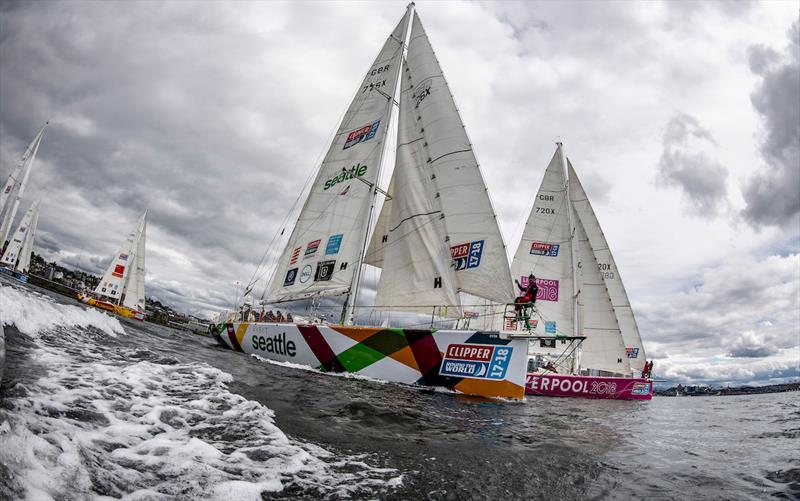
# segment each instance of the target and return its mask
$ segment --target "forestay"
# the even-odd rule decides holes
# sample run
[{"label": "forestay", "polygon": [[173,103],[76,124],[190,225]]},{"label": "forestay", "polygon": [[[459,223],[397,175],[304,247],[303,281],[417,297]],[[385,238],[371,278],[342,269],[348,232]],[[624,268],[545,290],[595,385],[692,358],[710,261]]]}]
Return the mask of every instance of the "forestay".
[{"label": "forestay", "polygon": [[601,275],[609,294],[623,340],[631,368],[639,372],[643,370],[646,357],[642,341],[628,297],[617,267],[603,232],[586,194],[570,162],[568,161],[568,173],[570,181],[571,199],[576,213],[586,233],[597,264],[598,270]]},{"label": "forestay", "polygon": [[395,28],[364,78],[341,123],[321,166],[286,246],[277,264],[275,273],[265,294],[266,303],[282,302],[324,295],[346,293],[350,289],[354,271],[360,266],[373,190],[379,170],[401,62],[409,14],[408,12]]},{"label": "forestay", "polygon": [[8,267],[20,272],[27,272],[30,264],[30,257],[32,250],[34,236],[38,222],[38,216],[40,200],[38,198],[31,206],[23,217],[0,260],[0,265]]},{"label": "forestay", "polygon": [[522,286],[527,286],[529,274],[534,274],[537,280],[538,290],[536,305],[541,318],[544,322],[544,332],[550,334],[573,335],[573,298],[574,294],[569,219],[565,180],[560,145],[546,169],[542,183],[537,193],[518,248],[512,261],[511,270],[514,279],[519,281]]},{"label": "forestay", "polygon": [[365,262],[383,267],[376,304],[406,311],[418,311],[418,306],[453,305],[446,316],[460,316],[458,291],[503,303],[511,302],[513,297],[505,247],[481,172],[447,83],[419,19],[415,13],[413,21],[400,101],[400,120],[397,159],[391,185],[392,200],[384,205]]}]

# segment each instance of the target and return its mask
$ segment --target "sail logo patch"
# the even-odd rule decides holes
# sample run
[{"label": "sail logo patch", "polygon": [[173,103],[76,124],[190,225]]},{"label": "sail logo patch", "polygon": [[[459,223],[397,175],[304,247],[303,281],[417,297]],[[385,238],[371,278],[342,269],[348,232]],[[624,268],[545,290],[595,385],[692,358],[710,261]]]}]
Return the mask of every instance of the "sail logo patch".
[{"label": "sail logo patch", "polygon": [[551,334],[555,334],[556,332],[556,321],[545,321],[545,333]]},{"label": "sail logo patch", "polygon": [[128,254],[120,254],[118,259],[121,260],[126,261],[128,258]]},{"label": "sail logo patch", "polygon": [[554,244],[542,242],[532,242],[530,252],[530,254],[535,255],[554,257],[558,255],[559,248],[559,244]]},{"label": "sail logo patch", "polygon": [[314,278],[314,281],[327,281],[331,280],[332,275],[334,271],[336,260],[330,260],[328,261],[322,261],[318,263]]},{"label": "sail logo patch", "polygon": [[322,240],[318,239],[308,243],[304,255],[304,260],[315,255],[320,245],[321,241]]},{"label": "sail logo patch", "polygon": [[[559,280],[544,279],[536,278],[536,284],[538,288],[536,299],[538,300],[557,302],[559,297]],[[520,285],[523,287],[527,287],[530,279],[526,276],[522,276],[519,281]]]},{"label": "sail logo patch", "polygon": [[374,138],[378,130],[380,124],[380,120],[377,120],[372,123],[364,126],[348,133],[343,149],[347,149],[359,143],[367,141]]},{"label": "sail logo patch", "polygon": [[298,268],[293,268],[288,270],[284,281],[283,286],[286,287],[293,285],[294,285],[297,276],[298,270]]},{"label": "sail logo patch", "polygon": [[124,273],[125,267],[124,265],[118,265],[120,264],[116,265],[114,270],[112,273],[113,276],[118,277],[122,277]]},{"label": "sail logo patch", "polygon": [[441,364],[439,374],[445,376],[481,379],[500,380],[504,379],[507,371],[513,349],[512,347],[474,344],[449,344]]},{"label": "sail logo patch", "polygon": [[302,246],[293,249],[290,260],[289,265],[293,265],[297,263]]},{"label": "sail logo patch", "polygon": [[637,347],[626,347],[626,350],[627,358],[638,358],[639,348]]},{"label": "sail logo patch", "polygon": [[304,283],[308,282],[311,277],[312,273],[312,269],[311,265],[308,265],[304,266],[301,272],[299,280],[300,280],[300,283]]},{"label": "sail logo patch", "polygon": [[455,270],[458,271],[466,269],[475,268],[480,265],[481,258],[484,245],[484,240],[483,240],[461,244],[451,247],[451,256],[455,264]]},{"label": "sail logo patch", "polygon": [[[335,176],[327,180],[324,185],[323,190],[327,190],[337,184],[345,181],[363,176],[369,168],[359,162],[351,167],[349,171],[343,167],[341,171]],[[339,194],[344,194],[349,189],[349,185],[344,192]]]},{"label": "sail logo patch", "polygon": [[325,255],[333,255],[338,253],[340,249],[341,243],[343,238],[343,234],[337,234],[335,235],[331,235],[328,240],[326,246],[326,250]]}]

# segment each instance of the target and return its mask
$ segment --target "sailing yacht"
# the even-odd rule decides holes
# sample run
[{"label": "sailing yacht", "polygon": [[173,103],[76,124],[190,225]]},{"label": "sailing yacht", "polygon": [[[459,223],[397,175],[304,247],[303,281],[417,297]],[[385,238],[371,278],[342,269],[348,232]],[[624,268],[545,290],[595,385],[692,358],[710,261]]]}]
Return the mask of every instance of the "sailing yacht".
[{"label": "sailing yacht", "polygon": [[[331,372],[350,372],[392,382],[442,387],[461,393],[498,397],[523,398],[528,341],[512,333],[424,328],[354,327],[363,267],[367,263],[382,269],[374,308],[383,312],[422,313],[448,319],[465,317],[461,293],[499,303],[508,303],[514,298],[505,247],[480,169],[444,76],[412,2],[364,76],[324,158],[262,299],[268,305],[338,296],[344,299],[340,325],[230,321],[215,326],[219,342],[232,349],[278,361],[296,363]],[[385,155],[395,154],[395,168],[386,191],[377,186]],[[389,122],[397,115],[396,147],[390,149]],[[372,221],[380,194],[387,196],[373,229]]]},{"label": "sailing yacht", "polygon": [[35,201],[21,220],[15,232],[11,235],[12,225],[23,197],[34,162],[46,128],[50,122],[46,122],[39,130],[8,177],[0,192],[0,255],[0,269],[24,282],[28,282],[28,269],[38,217],[39,200]]},{"label": "sailing yacht", "polygon": [[117,252],[94,291],[89,294],[78,293],[77,298],[82,302],[127,318],[131,318],[141,321],[145,320],[145,296],[144,292],[146,223],[147,210],[145,211],[134,229]]},{"label": "sailing yacht", "polygon": [[538,335],[531,341],[526,391],[529,395],[648,400],[652,398],[653,387],[645,360],[645,352],[629,300],[608,244],[586,194],[560,142],[544,176],[511,266],[512,275],[525,287],[530,275],[534,275],[538,289],[533,315],[525,330]]},{"label": "sailing yacht", "polygon": [[0,259],[0,269],[10,274],[19,280],[24,282],[28,282],[28,273],[33,245],[34,237],[38,222],[40,199],[37,199],[31,206],[22,219],[7,246]]}]

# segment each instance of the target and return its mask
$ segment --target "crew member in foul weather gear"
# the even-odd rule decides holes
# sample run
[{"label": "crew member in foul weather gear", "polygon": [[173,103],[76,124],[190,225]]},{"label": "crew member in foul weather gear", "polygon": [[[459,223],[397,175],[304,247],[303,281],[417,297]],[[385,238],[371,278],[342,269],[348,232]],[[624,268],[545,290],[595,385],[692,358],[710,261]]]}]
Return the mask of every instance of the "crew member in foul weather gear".
[{"label": "crew member in foul weather gear", "polygon": [[525,304],[534,304],[538,290],[538,286],[536,284],[536,277],[532,274],[529,275],[528,285],[524,287],[515,279],[515,283],[520,290],[522,294],[515,299],[515,309],[517,313],[521,312]]}]

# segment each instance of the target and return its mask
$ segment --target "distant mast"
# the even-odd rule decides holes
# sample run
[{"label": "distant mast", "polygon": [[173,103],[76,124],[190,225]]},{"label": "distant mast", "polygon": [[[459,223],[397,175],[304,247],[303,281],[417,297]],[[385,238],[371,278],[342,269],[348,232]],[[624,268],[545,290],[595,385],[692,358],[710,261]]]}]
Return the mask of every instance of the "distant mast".
[{"label": "distant mast", "polygon": [[5,242],[8,237],[21,200],[40,144],[45,130],[49,122],[46,122],[40,129],[26,149],[17,165],[8,177],[6,182],[0,192],[0,211],[2,214],[0,221],[0,248]]},{"label": "distant mast", "polygon": [[0,265],[21,273],[26,273],[29,268],[34,236],[38,222],[40,199],[37,199],[31,206],[21,220],[6,249],[0,260]]}]

